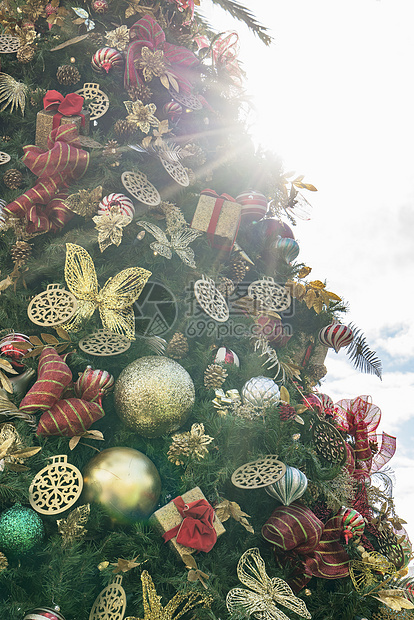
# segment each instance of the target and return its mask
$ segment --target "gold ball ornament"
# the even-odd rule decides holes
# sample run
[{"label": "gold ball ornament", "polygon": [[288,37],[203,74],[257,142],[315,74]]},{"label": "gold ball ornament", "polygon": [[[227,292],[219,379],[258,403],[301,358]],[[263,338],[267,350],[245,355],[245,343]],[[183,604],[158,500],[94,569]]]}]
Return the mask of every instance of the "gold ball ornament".
[{"label": "gold ball ornament", "polygon": [[148,517],[155,510],[161,491],[161,479],[155,466],[149,458],[139,451],[126,447],[117,447],[104,450],[90,460],[83,473],[84,485],[82,500],[86,503],[97,502],[113,520],[119,523],[128,524]]},{"label": "gold ball ornament", "polygon": [[147,356],[134,361],[123,370],[116,382],[114,391],[115,405],[118,415],[128,427],[145,437],[152,438],[178,430],[185,422],[189,416],[195,400],[195,390],[193,382],[187,371],[174,360],[160,356]]}]

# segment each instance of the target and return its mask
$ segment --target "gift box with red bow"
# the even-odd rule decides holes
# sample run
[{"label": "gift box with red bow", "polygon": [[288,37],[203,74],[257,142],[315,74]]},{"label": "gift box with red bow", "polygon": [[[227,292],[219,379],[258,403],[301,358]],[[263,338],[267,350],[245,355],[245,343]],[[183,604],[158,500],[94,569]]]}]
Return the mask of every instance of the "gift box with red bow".
[{"label": "gift box with red bow", "polygon": [[214,545],[218,536],[224,533],[225,529],[199,487],[196,487],[176,498],[155,512],[151,517],[151,521],[154,526],[162,535],[165,542],[169,542],[176,553],[181,557],[185,554],[191,554],[195,551],[210,551]]},{"label": "gift box with red bow", "polygon": [[198,204],[190,227],[207,233],[211,246],[217,249],[230,251],[235,243],[240,223],[242,207],[230,196],[223,193],[220,197],[214,190],[206,189],[201,192]]},{"label": "gift box with red bow", "polygon": [[61,125],[74,124],[81,135],[89,135],[90,112],[82,108],[85,99],[75,93],[70,93],[64,97],[57,91],[51,90],[46,93],[43,100],[44,109],[38,112],[36,122],[36,133],[35,142],[36,146],[46,149],[48,137],[53,129],[55,129]]}]

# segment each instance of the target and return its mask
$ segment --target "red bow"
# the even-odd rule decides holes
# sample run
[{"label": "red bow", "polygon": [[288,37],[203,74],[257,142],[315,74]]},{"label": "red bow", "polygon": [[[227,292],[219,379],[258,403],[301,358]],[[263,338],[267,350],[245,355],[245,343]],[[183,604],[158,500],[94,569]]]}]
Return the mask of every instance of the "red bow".
[{"label": "red bow", "polygon": [[174,77],[179,87],[180,93],[184,93],[189,94],[192,89],[192,83],[194,80],[193,69],[200,64],[198,58],[191,51],[184,47],[174,45],[167,42],[164,32],[155,19],[148,15],[146,15],[132,26],[129,32],[130,40],[130,44],[127,51],[126,60],[125,74],[124,78],[125,88],[144,84],[143,74],[139,66],[142,50],[145,46],[153,52],[159,50],[163,52],[165,62],[168,64],[168,73]]},{"label": "red bow", "polygon": [[170,530],[163,535],[164,541],[167,542],[176,536],[178,544],[201,551],[209,552],[217,541],[217,535],[213,525],[215,514],[213,508],[206,500],[202,499],[186,504],[180,495],[173,501],[183,519],[181,523]]},{"label": "red bow", "polygon": [[5,211],[18,217],[27,217],[27,233],[33,233],[55,231],[63,227],[74,215],[64,203],[69,193],[66,188],[71,181],[79,178],[86,172],[89,162],[89,154],[81,148],[76,127],[72,123],[53,129],[48,139],[49,152],[32,145],[22,147],[25,152],[22,160],[25,164],[38,178],[37,184],[18,198],[5,207]]},{"label": "red bow", "polygon": [[339,514],[333,517],[324,525],[311,510],[297,503],[293,503],[289,506],[281,506],[276,509],[262,528],[262,535],[268,542],[272,543],[275,553],[290,552],[302,560],[302,565],[288,582],[294,591],[298,592],[313,576],[328,579],[336,579],[346,577],[349,573],[349,563],[350,559],[340,542],[343,531],[343,515]]},{"label": "red bow", "polygon": [[56,129],[60,124],[61,118],[64,116],[70,116],[77,115],[81,117],[81,125],[85,126],[85,116],[81,113],[84,102],[84,98],[76,93],[70,93],[64,97],[57,90],[48,90],[43,99],[44,109],[48,111],[51,110],[57,110],[53,118],[53,122],[52,129]]}]

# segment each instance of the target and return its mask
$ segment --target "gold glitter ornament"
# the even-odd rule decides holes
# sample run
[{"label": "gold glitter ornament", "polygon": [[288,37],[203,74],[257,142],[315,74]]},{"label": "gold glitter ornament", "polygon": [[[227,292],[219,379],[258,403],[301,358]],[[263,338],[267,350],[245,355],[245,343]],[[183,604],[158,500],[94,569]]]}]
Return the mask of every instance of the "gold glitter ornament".
[{"label": "gold glitter ornament", "polygon": [[133,523],[141,519],[146,519],[153,511],[157,504],[161,490],[161,480],[158,472],[152,461],[142,453],[129,447],[117,447],[104,450],[89,461],[83,473],[84,477],[84,483],[83,500],[90,503],[94,502],[100,505],[113,521],[123,524]]},{"label": "gold glitter ornament", "polygon": [[3,103],[0,111],[5,110],[10,104],[10,112],[12,113],[14,109],[20,108],[22,115],[24,116],[26,97],[29,90],[27,86],[22,82],[18,82],[11,76],[4,73],[0,73],[0,104]]},{"label": "gold glitter ornament", "polygon": [[131,340],[135,340],[135,319],[132,306],[141,293],[151,273],[143,268],[128,268],[116,274],[113,278],[109,278],[100,291],[98,287],[97,277],[93,260],[85,249],[78,245],[67,243],[66,248],[65,279],[68,287],[78,301],[77,313],[64,327],[68,330],[75,330],[79,328],[83,320],[89,319],[98,308],[104,328],[125,336]]},{"label": "gold glitter ornament", "polygon": [[144,617],[141,619],[130,616],[123,620],[177,620],[190,610],[203,603],[204,608],[208,607],[211,602],[211,598],[199,592],[192,590],[186,593],[180,592],[175,594],[165,607],[162,606],[160,601],[162,597],[157,594],[152,578],[145,569],[141,575],[143,594]]},{"label": "gold glitter ornament", "polygon": [[189,416],[195,400],[195,390],[193,382],[190,376],[184,368],[174,360],[159,356],[147,356],[134,361],[123,370],[116,382],[114,391],[115,405],[118,415],[128,427],[145,437],[153,438],[178,430],[185,422]]}]

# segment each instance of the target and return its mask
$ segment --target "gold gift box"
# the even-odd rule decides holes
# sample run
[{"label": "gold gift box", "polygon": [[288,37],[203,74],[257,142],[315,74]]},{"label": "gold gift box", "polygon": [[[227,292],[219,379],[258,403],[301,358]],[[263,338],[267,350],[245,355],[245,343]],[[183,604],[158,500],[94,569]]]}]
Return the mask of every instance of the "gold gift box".
[{"label": "gold gift box", "polygon": [[[162,535],[178,525],[182,522],[182,517],[172,500],[171,502],[154,512],[151,518],[151,522],[157,531]],[[202,499],[206,499],[204,495],[199,487],[195,487],[181,496],[186,504]],[[192,554],[195,550],[177,543],[176,536],[168,542],[180,558],[184,554]],[[216,514],[213,524],[218,537],[224,533],[225,529]]]},{"label": "gold gift box", "polygon": [[[56,113],[54,110],[42,110],[38,112],[36,122],[36,130],[35,145],[41,148],[48,149],[47,140],[53,128],[53,118]],[[82,119],[80,115],[62,116],[59,126],[74,123],[79,134],[87,135],[89,134],[90,112],[87,110],[81,110],[85,117],[85,123],[82,128]]]},{"label": "gold gift box", "polygon": [[[214,242],[213,247],[229,246],[228,239],[231,242],[230,247],[235,241],[239,227],[242,207],[239,203],[234,202],[224,199],[215,229],[213,232],[214,236]],[[201,194],[196,209],[193,219],[191,223],[191,228],[206,232],[208,231],[216,202],[221,197],[215,197],[207,195]]]}]

